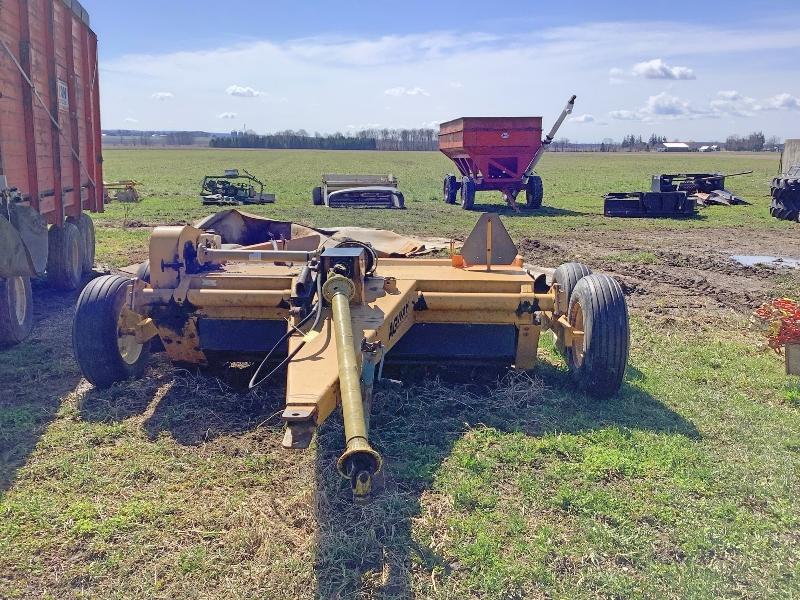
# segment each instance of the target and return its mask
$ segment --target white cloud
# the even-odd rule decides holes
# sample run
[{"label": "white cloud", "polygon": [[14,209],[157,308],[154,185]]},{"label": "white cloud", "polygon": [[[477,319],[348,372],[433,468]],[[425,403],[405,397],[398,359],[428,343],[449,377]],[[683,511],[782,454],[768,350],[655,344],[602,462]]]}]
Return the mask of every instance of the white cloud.
[{"label": "white cloud", "polygon": [[222,112],[216,117],[220,119],[227,120],[236,119],[237,117],[237,113],[233,112]]},{"label": "white cloud", "polygon": [[688,101],[683,100],[666,92],[663,92],[657,95],[649,97],[642,111],[647,114],[658,116],[678,117],[688,115],[694,112]]},{"label": "white cloud", "polygon": [[[212,129],[219,127],[220,99],[227,97],[226,110],[239,110],[241,103],[270,103],[269,109],[247,115],[247,125],[262,132],[295,129],[325,132],[343,131],[346,125],[377,121],[390,128],[467,115],[542,114],[547,129],[559,112],[568,94],[578,93],[577,115],[590,111],[597,119],[611,122],[606,135],[618,137],[632,131],[625,119],[658,119],[665,123],[656,133],[673,137],[718,138],[736,132],[736,125],[722,119],[702,121],[700,114],[728,115],[724,106],[710,107],[711,100],[726,100],[716,90],[769,90],[765,96],[783,92],[800,96],[781,59],[800,49],[800,21],[787,19],[780,28],[765,27],[765,22],[731,25],[701,22],[576,22],[574,26],[541,29],[498,36],[429,31],[412,35],[308,38],[284,41],[261,40],[227,46],[205,45],[204,49],[145,55],[131,55],[107,60],[101,55],[103,119],[107,127],[125,127],[125,118],[132,114],[153,129]],[[658,57],[670,67],[684,64],[702,72],[704,82],[685,91],[670,91],[698,110],[678,118],[641,113],[648,97],[665,89],[651,87],[671,80],[651,80],[631,75],[631,66],[647,57]],[[741,109],[758,116],[752,126],[771,134],[796,126],[786,122],[786,110],[755,110],[765,102],[761,96],[750,106],[737,99]],[[431,96],[386,95],[383,102],[353,102],[353,92],[378,96],[400,85],[429,92]],[[173,89],[181,82],[173,100],[138,104],[129,92],[132,87],[151,91]],[[233,84],[266,94],[250,100],[224,96],[225,84]],[[464,73],[480,73],[480,85],[469,85],[470,95],[449,86],[457,78],[467,84]],[[561,134],[570,137],[592,134],[595,128],[566,122]],[[614,73],[624,82],[625,95],[605,81]],[[222,86],[207,77],[209,72],[226,73]],[[676,43],[675,31],[685,40],[714,40],[710,43]],[[267,90],[278,90],[292,101],[276,99]],[[551,94],[540,95],[541,81],[547,81]],[[777,99],[770,106],[791,106],[791,101]],[[742,58],[758,54],[758,67]],[[508,94],[508,81],[516,81],[516,93]],[[788,81],[786,88],[771,88],[775,81]],[[520,77],[519,73],[536,73],[535,77]],[[677,58],[690,53],[692,62]]]},{"label": "white cloud", "polygon": [[456,89],[465,87],[464,86],[464,84],[462,82],[454,81],[449,84],[451,88],[456,88]]},{"label": "white cloud", "polygon": [[127,117],[123,120],[127,123],[129,123],[134,124],[139,122],[138,120],[132,117]]},{"label": "white cloud", "polygon": [[236,97],[249,98],[259,97],[264,95],[264,93],[253,88],[248,86],[232,85],[226,89],[226,94]]},{"label": "white cloud", "polygon": [[628,110],[614,110],[609,112],[609,116],[613,119],[617,120],[630,121],[638,121],[642,120],[642,119],[637,112]]},{"label": "white cloud", "polygon": [[430,129],[434,129],[438,128],[442,121],[433,120],[431,121],[422,122],[421,125],[422,128]]},{"label": "white cloud", "polygon": [[800,110],[800,98],[787,93],[780,93],[766,100],[764,104],[767,108],[779,110]]},{"label": "white cloud", "polygon": [[728,101],[735,101],[740,100],[743,98],[742,94],[737,91],[733,90],[722,90],[717,93],[718,97]]},{"label": "white cloud", "polygon": [[584,114],[570,118],[570,122],[581,123],[592,123],[596,122],[595,116],[591,114]]},{"label": "white cloud", "polygon": [[152,98],[159,101],[163,101],[174,98],[174,94],[170,92],[157,92],[153,94],[152,93]]},{"label": "white cloud", "polygon": [[408,96],[430,96],[429,92],[423,88],[417,87],[409,88],[402,86],[385,89],[384,94],[395,97]]},{"label": "white cloud", "polygon": [[622,69],[617,67],[614,67],[609,70],[609,76],[612,77],[621,77],[625,74],[623,70]]},{"label": "white cloud", "polygon": [[640,76],[651,79],[688,80],[697,78],[692,69],[682,66],[670,66],[661,59],[657,58],[652,60],[641,62],[634,65],[632,72],[635,76]]}]

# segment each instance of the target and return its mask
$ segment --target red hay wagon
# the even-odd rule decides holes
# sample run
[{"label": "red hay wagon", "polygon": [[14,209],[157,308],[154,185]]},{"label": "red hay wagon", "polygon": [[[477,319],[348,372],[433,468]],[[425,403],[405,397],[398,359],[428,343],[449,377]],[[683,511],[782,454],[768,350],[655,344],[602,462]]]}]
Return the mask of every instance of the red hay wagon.
[{"label": "red hay wagon", "polygon": [[450,174],[444,177],[443,192],[445,203],[454,204],[460,191],[463,209],[473,209],[475,191],[500,191],[510,206],[517,210],[516,197],[524,189],[526,193],[526,207],[534,209],[541,207],[543,196],[543,185],[540,177],[534,173],[534,169],[547,145],[551,143],[558,129],[567,115],[571,113],[575,100],[573,96],[547,136],[542,138],[542,117],[464,117],[440,124],[439,149],[454,162],[461,175],[460,182],[456,175]]},{"label": "red hay wagon", "polygon": [[89,16],[77,0],[1,0],[0,5],[0,345],[19,342],[29,333],[33,322],[30,278],[46,273],[49,282],[59,289],[75,289],[82,283],[82,275],[93,267],[95,244],[93,221],[84,211],[100,212],[103,208],[103,187],[97,49],[97,38],[89,25]]}]

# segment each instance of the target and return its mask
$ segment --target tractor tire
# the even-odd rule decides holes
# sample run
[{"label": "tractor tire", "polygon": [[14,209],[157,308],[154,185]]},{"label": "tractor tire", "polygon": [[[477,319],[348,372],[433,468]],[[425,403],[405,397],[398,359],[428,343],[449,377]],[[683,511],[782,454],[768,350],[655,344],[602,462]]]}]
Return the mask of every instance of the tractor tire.
[{"label": "tractor tire", "polygon": [[567,363],[573,379],[580,390],[597,398],[607,398],[617,392],[621,387],[628,360],[629,348],[629,324],[627,307],[622,288],[616,280],[606,275],[594,274],[583,277],[574,288],[567,317],[575,329],[584,332],[583,338],[566,348]]},{"label": "tractor tire", "polygon": [[475,195],[475,182],[466,176],[462,181],[461,189],[462,203],[462,208],[465,210],[472,210],[474,205]]},{"label": "tractor tire", "polygon": [[562,264],[556,268],[553,274],[553,283],[557,283],[561,288],[565,290],[568,302],[570,301],[573,291],[580,280],[585,277],[592,274],[591,268],[579,262],[570,262]]},{"label": "tractor tire", "polygon": [[445,176],[443,184],[443,197],[446,204],[455,204],[458,192],[458,181],[455,175],[449,174]]},{"label": "tractor tire", "polygon": [[75,224],[67,221],[61,226],[51,226],[48,233],[48,254],[46,270],[48,282],[57,289],[67,291],[75,290],[79,287],[81,282],[84,262],[82,249],[83,245],[82,237],[78,228]]},{"label": "tractor tire", "polygon": [[800,220],[800,180],[796,178],[791,178],[777,177],[772,180],[771,193],[772,199],[770,207],[770,212],[771,216],[783,220],[796,221]]},{"label": "tractor tire", "polygon": [[313,188],[312,193],[312,201],[314,206],[320,206],[324,204],[324,201],[322,191],[322,186],[318,186]]},{"label": "tractor tire", "polygon": [[73,351],[84,377],[98,388],[108,387],[117,382],[132,378],[140,378],[144,373],[150,353],[150,343],[138,344],[132,336],[122,334],[119,330],[119,319],[121,310],[127,299],[129,287],[133,284],[130,279],[114,275],[108,275],[92,280],[83,290],[78,300],[73,326]]},{"label": "tractor tire", "polygon": [[544,195],[543,185],[541,177],[537,175],[534,175],[529,177],[526,183],[525,194],[526,192],[526,208],[531,209],[541,209]]},{"label": "tractor tire", "polygon": [[96,241],[94,222],[86,213],[82,213],[77,217],[69,217],[67,220],[78,228],[81,235],[82,259],[83,257],[82,268],[84,274],[90,273],[94,266]]},{"label": "tractor tire", "polygon": [[8,346],[20,343],[30,334],[33,326],[33,310],[31,285],[29,277],[13,277],[5,279],[0,279],[0,346]]}]

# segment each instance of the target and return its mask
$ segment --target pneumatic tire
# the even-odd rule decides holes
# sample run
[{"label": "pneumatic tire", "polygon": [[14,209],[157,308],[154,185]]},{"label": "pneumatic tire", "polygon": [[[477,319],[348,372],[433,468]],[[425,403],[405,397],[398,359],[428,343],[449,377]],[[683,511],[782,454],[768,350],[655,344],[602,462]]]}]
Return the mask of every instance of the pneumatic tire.
[{"label": "pneumatic tire", "polygon": [[77,217],[71,217],[67,220],[74,224],[78,229],[81,235],[82,261],[82,267],[83,273],[89,273],[93,270],[95,257],[96,239],[94,223],[92,219],[86,213],[82,213]]},{"label": "pneumatic tire", "polygon": [[144,373],[150,353],[150,343],[138,344],[133,337],[121,331],[119,319],[122,309],[128,297],[128,292],[132,283],[130,279],[114,275],[108,275],[92,280],[83,290],[78,300],[73,325],[73,352],[84,376],[89,382],[100,388],[108,387],[117,382],[132,378],[140,378]]},{"label": "pneumatic tire", "polygon": [[543,183],[541,177],[537,175],[534,175],[529,177],[526,183],[525,194],[526,192],[526,207],[529,209],[538,209],[542,207],[542,205],[544,194]]},{"label": "pneumatic tire", "polygon": [[23,341],[30,333],[33,327],[33,308],[30,278],[26,277],[12,277],[0,280],[0,347],[14,345]]},{"label": "pneumatic tire", "polygon": [[573,379],[579,389],[592,396],[599,398],[607,398],[617,392],[621,387],[629,355],[629,323],[627,307],[622,288],[616,280],[604,274],[595,274],[582,277],[573,291],[567,316],[570,323],[575,329],[584,333],[583,337],[566,348],[567,363]]},{"label": "pneumatic tire", "polygon": [[571,298],[574,289],[580,280],[585,277],[592,274],[591,269],[583,263],[575,262],[571,262],[563,264],[556,268],[553,274],[553,283],[557,283],[566,292],[567,302],[569,302]]},{"label": "pneumatic tire", "polygon": [[46,272],[48,282],[57,289],[68,291],[75,290],[80,286],[82,278],[84,261],[83,256],[83,242],[79,229],[74,223],[67,221],[61,226],[51,226],[48,232],[48,254]]},{"label": "pneumatic tire", "polygon": [[312,193],[312,201],[313,205],[318,206],[323,205],[324,201],[322,193],[322,188],[319,186],[313,188]]},{"label": "pneumatic tire", "polygon": [[777,177],[772,180],[771,193],[772,200],[770,207],[770,215],[778,219],[793,221],[797,221],[800,217],[800,180],[793,178]]},{"label": "pneumatic tire", "polygon": [[459,185],[456,176],[452,174],[445,175],[443,182],[443,198],[446,204],[455,204],[458,192]]},{"label": "pneumatic tire", "polygon": [[475,188],[475,182],[468,177],[463,177],[461,188],[462,202],[462,208],[465,210],[472,210],[474,205],[475,195],[476,191]]}]

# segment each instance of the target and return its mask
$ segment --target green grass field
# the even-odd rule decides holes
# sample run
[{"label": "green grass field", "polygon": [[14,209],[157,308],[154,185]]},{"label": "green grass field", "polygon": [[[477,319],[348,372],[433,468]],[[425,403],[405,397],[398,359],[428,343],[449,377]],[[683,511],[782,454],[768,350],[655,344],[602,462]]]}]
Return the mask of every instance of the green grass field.
[{"label": "green grass field", "polygon": [[[38,329],[29,341],[0,355],[0,598],[792,598],[800,593],[800,381],[785,376],[782,363],[748,322],[748,310],[662,312],[645,308],[632,310],[632,358],[620,395],[602,404],[573,391],[560,355],[547,340],[540,349],[541,366],[531,375],[502,374],[402,373],[407,386],[377,394],[371,426],[386,461],[386,479],[370,505],[352,506],[348,485],[334,472],[342,435],[340,419],[329,419],[311,450],[292,454],[280,449],[281,387],[254,395],[236,391],[236,372],[216,376],[173,370],[159,357],[146,379],[99,392],[83,381],[68,348],[73,295],[52,295],[40,284]],[[478,216],[440,201],[441,178],[450,164],[433,153],[391,153],[114,150],[105,152],[106,179],[129,177],[142,181],[146,199],[126,216],[140,226],[123,228],[124,208],[116,203],[98,218],[98,262],[119,267],[144,258],[151,225],[189,222],[210,212],[196,198],[202,174],[228,167],[245,168],[265,180],[279,202],[252,211],[309,224],[382,226],[413,234],[464,237]],[[653,243],[605,256],[613,264],[655,268],[663,261],[657,233],[696,227],[753,239],[772,231],[797,236],[797,226],[768,218],[768,181],[778,166],[774,155],[553,155],[542,160],[547,208],[537,215],[516,216],[503,208],[498,194],[482,200],[503,214],[513,238],[547,236],[568,242],[587,232],[653,231]],[[731,189],[754,202],[751,206],[708,209],[691,221],[611,220],[600,217],[603,192],[647,188],[650,174],[665,170],[750,170],[756,174],[731,181]],[[323,172],[394,172],[407,196],[407,211],[335,211],[310,206],[310,189]],[[798,281],[783,273],[763,285]]]}]

